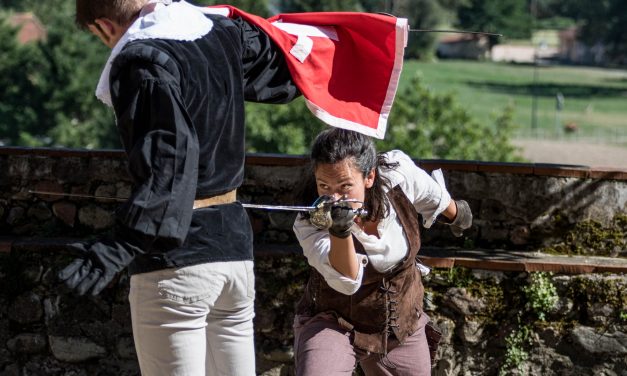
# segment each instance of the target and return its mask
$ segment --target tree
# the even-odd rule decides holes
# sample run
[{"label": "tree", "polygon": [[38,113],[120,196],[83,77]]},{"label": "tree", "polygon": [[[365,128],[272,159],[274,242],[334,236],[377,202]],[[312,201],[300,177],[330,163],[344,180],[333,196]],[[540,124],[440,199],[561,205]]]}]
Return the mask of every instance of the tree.
[{"label": "tree", "polygon": [[[37,73],[42,71],[44,64],[43,56],[33,44],[19,45],[16,36],[17,30],[6,23],[7,13],[0,18],[0,49],[3,53],[0,57],[0,143],[7,143],[12,144],[19,139],[22,132],[29,132],[35,130],[38,115],[43,109],[45,98],[37,88],[43,78]],[[29,104],[24,107],[24,101]]]},{"label": "tree", "polygon": [[[278,4],[281,12],[339,11],[350,11],[378,13],[387,13],[398,17],[407,18],[410,27],[417,29],[432,29],[439,25],[443,19],[444,10],[441,5],[454,0],[341,0],[280,0]],[[428,33],[411,33],[406,50],[406,57],[421,58],[428,56],[432,53],[436,35]]]},{"label": "tree", "polygon": [[0,0],[0,9],[15,9],[20,7],[23,2],[20,0]]},{"label": "tree", "polygon": [[298,155],[307,153],[309,146],[315,137],[325,126],[322,122],[315,118],[306,107],[302,97],[287,105],[275,105],[246,103],[247,152],[258,152],[288,154]]},{"label": "tree", "polygon": [[[23,4],[40,16],[48,31],[48,40],[20,46],[15,39],[15,30],[0,21],[0,139],[12,145],[110,148],[119,147],[112,111],[96,99],[93,93],[109,50],[88,33],[78,32],[72,22],[73,0],[50,2],[24,0]],[[437,96],[431,93],[415,79],[406,89],[398,94],[390,119],[387,138],[380,142],[381,150],[399,147],[415,157],[509,161],[516,159],[514,148],[508,143],[512,128],[511,110],[505,110],[492,127],[477,122],[456,101],[453,95]],[[254,152],[306,154],[313,137],[326,126],[312,116],[301,98],[288,105],[247,104],[247,151]]]},{"label": "tree", "polygon": [[[3,52],[0,64],[0,140],[11,145],[34,146],[55,146],[101,148],[116,148],[120,145],[115,127],[113,113],[93,95],[98,78],[110,51],[89,33],[78,32],[72,21],[75,13],[73,0],[47,2],[26,0],[19,2],[4,2],[18,11],[33,11],[47,28],[48,36],[46,41],[20,46],[15,39],[15,31],[5,25],[0,29],[0,46]],[[249,12],[265,16],[269,14],[267,1],[236,0],[231,4]],[[199,2],[205,5],[223,3],[215,1]]]},{"label": "tree", "polygon": [[477,122],[452,94],[435,95],[422,85],[418,76],[414,76],[408,86],[397,95],[388,124],[388,129],[385,139],[378,142],[380,150],[400,149],[417,158],[427,158],[496,161],[504,162],[521,160],[516,153],[516,148],[510,144],[511,135],[514,129],[512,108],[506,108],[501,115],[496,118],[493,126]]},{"label": "tree", "polygon": [[[506,108],[495,120],[493,125],[480,123],[469,114],[456,99],[454,95],[435,95],[423,86],[418,77],[414,77],[409,85],[397,95],[388,124],[388,130],[384,140],[376,141],[380,151],[400,149],[417,158],[433,158],[471,160],[506,161],[521,161],[516,152],[516,148],[509,143],[514,128],[512,108]],[[287,106],[262,105],[256,104],[247,106],[247,135],[248,151],[294,154],[307,154],[309,146],[316,134],[326,126],[312,116],[301,99]]]},{"label": "tree", "polygon": [[[409,24],[412,29],[432,29],[436,28],[442,23],[443,19],[444,11],[438,0],[405,0],[401,1],[394,1],[391,13],[398,17],[403,17],[408,19]],[[421,58],[429,57],[433,52],[436,39],[436,35],[432,33],[416,32],[410,32],[408,44],[406,50],[406,57]]]},{"label": "tree", "polygon": [[555,14],[558,14],[573,18],[580,27],[578,34],[578,38],[589,46],[598,43],[606,44],[608,56],[616,63],[621,64],[627,64],[627,35],[624,30],[627,23],[627,8],[623,0],[611,0],[591,2],[580,0],[572,0],[565,2],[555,1],[549,4],[548,8]]},{"label": "tree", "polygon": [[280,12],[284,13],[303,12],[309,12],[340,11],[363,11],[359,0],[279,0],[278,5]]},{"label": "tree", "polygon": [[610,57],[616,62],[620,64],[627,65],[627,36],[625,32],[625,25],[627,25],[627,9],[623,1],[616,0],[612,0],[609,7],[608,18],[606,18],[607,32],[603,39],[608,44]]},{"label": "tree", "polygon": [[263,17],[267,17],[271,14],[268,0],[233,0],[228,2],[216,0],[198,0],[191,2],[200,5],[204,5],[208,6],[213,5],[221,5],[227,3],[244,11],[250,13]]},{"label": "tree", "polygon": [[[529,38],[531,35],[531,16],[527,6],[527,0],[464,0],[460,5],[457,11],[458,25],[462,29],[490,32],[503,34],[507,38]],[[490,37],[489,40],[491,46],[499,42],[498,37]]]},{"label": "tree", "polygon": [[74,11],[73,0],[59,2],[24,2],[41,20],[47,29],[47,40],[20,46],[15,39],[15,34],[5,28],[0,41],[2,50],[8,61],[0,64],[1,80],[7,80],[0,87],[1,108],[0,131],[5,142],[13,145],[34,146],[48,146],[61,145],[73,147],[119,147],[112,114],[103,104],[99,103],[93,94],[99,75],[108,54],[107,48],[87,33],[77,32],[72,20]]}]

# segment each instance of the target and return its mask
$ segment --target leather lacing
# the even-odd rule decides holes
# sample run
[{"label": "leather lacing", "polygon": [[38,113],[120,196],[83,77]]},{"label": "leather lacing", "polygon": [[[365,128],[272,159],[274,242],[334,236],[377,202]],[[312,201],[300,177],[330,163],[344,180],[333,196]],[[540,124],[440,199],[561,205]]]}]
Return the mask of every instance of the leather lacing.
[{"label": "leather lacing", "polygon": [[385,316],[386,314],[383,335],[383,354],[380,355],[381,364],[390,369],[395,369],[396,365],[388,358],[388,339],[393,333],[393,328],[399,328],[397,321],[399,317],[397,311],[398,301],[396,297],[398,292],[391,287],[391,283],[384,277],[380,289],[384,292]]}]

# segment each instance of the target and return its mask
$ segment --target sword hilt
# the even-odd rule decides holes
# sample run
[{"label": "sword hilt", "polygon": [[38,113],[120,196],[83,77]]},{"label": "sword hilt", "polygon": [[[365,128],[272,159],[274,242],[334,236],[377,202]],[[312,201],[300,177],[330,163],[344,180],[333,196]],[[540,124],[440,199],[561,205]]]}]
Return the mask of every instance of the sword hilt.
[{"label": "sword hilt", "polygon": [[[309,221],[316,227],[320,229],[326,229],[330,228],[333,222],[331,215],[332,208],[338,206],[350,206],[351,203],[359,203],[363,205],[363,202],[355,199],[349,199],[344,197],[336,199],[331,196],[323,195],[318,198],[313,204],[314,209],[309,212],[310,216]],[[368,211],[364,207],[358,208],[351,208],[356,217],[364,218],[368,215]]]}]

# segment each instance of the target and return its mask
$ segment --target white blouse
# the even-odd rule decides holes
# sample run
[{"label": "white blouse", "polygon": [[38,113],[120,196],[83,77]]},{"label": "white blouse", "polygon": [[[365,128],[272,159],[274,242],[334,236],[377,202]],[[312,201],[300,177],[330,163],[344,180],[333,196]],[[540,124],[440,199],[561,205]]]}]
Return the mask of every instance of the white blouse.
[{"label": "white blouse", "polygon": [[[364,267],[370,262],[377,271],[382,272],[389,270],[404,259],[408,251],[408,243],[394,209],[391,205],[388,215],[379,222],[377,229],[380,237],[366,234],[357,224],[353,224],[351,231],[363,246],[367,256],[358,255],[361,267],[355,280],[347,277],[337,271],[330,265],[328,256],[330,251],[330,237],[328,231],[316,229],[307,219],[303,219],[298,216],[293,227],[296,236],[310,265],[320,272],[330,286],[337,291],[347,295],[352,295],[360,288]],[[398,184],[423,218],[423,226],[428,229],[433,223],[438,215],[448,207],[451,197],[445,187],[441,171],[437,170],[433,172],[433,177],[415,165],[411,158],[403,152],[398,150],[394,150],[384,154],[388,162],[399,162],[399,166],[394,169],[381,171],[391,182],[390,189]]]}]

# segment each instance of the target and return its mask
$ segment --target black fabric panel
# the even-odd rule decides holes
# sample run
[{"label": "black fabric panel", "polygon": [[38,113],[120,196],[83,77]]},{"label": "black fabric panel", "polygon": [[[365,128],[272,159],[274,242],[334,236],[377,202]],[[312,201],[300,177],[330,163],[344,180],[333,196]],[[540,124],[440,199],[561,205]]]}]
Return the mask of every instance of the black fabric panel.
[{"label": "black fabric panel", "polygon": [[182,41],[150,39],[132,41],[125,46],[113,62],[110,78],[112,96],[120,135],[129,159],[129,168],[134,184],[131,199],[117,210],[117,219],[122,233],[129,234],[125,239],[143,250],[128,269],[133,273],[169,267],[190,265],[210,261],[243,260],[252,259],[252,234],[246,213],[239,203],[193,211],[193,199],[221,194],[239,187],[244,179],[245,135],[244,100],[284,104],[299,95],[281,53],[264,33],[240,19],[233,20],[220,16],[208,16],[214,23],[212,30],[206,35],[194,41]]}]

